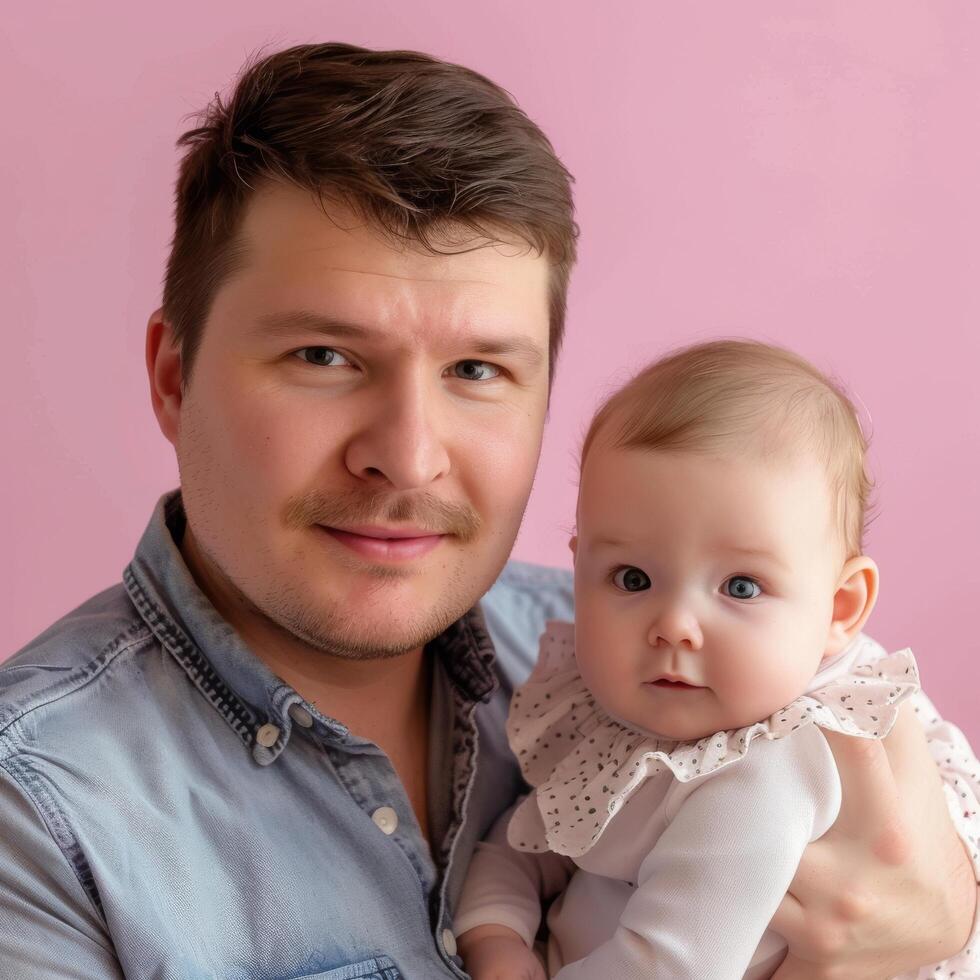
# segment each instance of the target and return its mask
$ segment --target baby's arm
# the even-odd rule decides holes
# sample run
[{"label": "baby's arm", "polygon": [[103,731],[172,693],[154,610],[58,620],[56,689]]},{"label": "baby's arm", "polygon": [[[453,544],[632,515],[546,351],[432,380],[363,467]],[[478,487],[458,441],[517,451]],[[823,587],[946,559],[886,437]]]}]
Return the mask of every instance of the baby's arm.
[{"label": "baby's arm", "polygon": [[625,908],[614,936],[588,956],[561,969],[554,980],[594,980],[598,977],[643,980],[742,980],[760,940],[791,881],[807,843],[833,823],[840,803],[840,786],[830,749],[817,728],[808,728],[781,740],[755,742],[746,758],[689,787],[678,786],[680,805],[663,835],[641,865],[636,891]]},{"label": "baby's arm", "polygon": [[482,925],[468,930],[460,936],[459,950],[464,962],[464,966],[472,980],[547,980],[547,973],[543,963],[517,932],[504,926]]},{"label": "baby's arm", "polygon": [[533,853],[515,851],[507,842],[507,825],[513,812],[514,806],[499,818],[484,841],[478,844],[468,870],[454,925],[460,952],[467,970],[475,980],[544,980],[546,973],[533,951],[534,939],[540,924],[542,902],[558,894],[566,885],[574,868],[571,861],[551,852]]}]

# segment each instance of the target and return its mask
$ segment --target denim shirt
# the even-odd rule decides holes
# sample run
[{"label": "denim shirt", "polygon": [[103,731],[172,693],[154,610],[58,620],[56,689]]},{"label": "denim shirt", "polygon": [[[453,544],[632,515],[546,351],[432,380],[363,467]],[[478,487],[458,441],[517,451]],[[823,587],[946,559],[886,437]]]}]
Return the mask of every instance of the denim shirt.
[{"label": "denim shirt", "polygon": [[176,491],[162,497],[121,583],[99,594],[60,620],[0,667],[0,978],[94,978],[252,980],[465,977],[450,928],[472,848],[522,785],[502,729],[511,691],[530,671],[545,619],[572,616],[571,575],[512,561],[478,607],[430,644],[436,674],[430,757],[431,852],[392,764],[376,745],[316,710],[251,652],[196,586],[178,550],[185,519]]}]

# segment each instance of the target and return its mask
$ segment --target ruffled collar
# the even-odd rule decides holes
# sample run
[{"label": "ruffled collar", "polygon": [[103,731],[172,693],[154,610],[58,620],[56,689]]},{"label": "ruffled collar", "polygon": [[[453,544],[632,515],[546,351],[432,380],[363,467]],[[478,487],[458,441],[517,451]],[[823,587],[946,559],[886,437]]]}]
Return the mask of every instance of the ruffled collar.
[{"label": "ruffled collar", "polygon": [[918,673],[913,654],[907,649],[886,656],[870,638],[860,636],[819,675],[806,693],[764,720],[736,730],[721,731],[696,740],[678,741],[631,727],[607,714],[597,703],[578,672],[574,654],[574,624],[551,621],[542,636],[538,663],[527,682],[514,695],[507,724],[508,736],[527,782],[535,789],[515,811],[508,828],[508,840],[516,849],[532,851],[549,850],[574,857],[586,853],[599,839],[615,814],[644,781],[666,770],[683,783],[702,778],[745,757],[756,738],[780,739],[810,725],[863,738],[884,738],[892,728],[901,702],[918,690]]}]

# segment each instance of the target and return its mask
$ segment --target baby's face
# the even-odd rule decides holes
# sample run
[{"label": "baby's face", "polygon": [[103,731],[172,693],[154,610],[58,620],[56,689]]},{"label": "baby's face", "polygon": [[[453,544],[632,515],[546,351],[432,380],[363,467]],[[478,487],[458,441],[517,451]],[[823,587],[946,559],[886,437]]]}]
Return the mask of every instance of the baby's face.
[{"label": "baby's face", "polygon": [[836,587],[846,557],[835,526],[827,475],[814,459],[772,461],[631,449],[610,449],[596,442],[587,457],[580,487],[575,571],[576,652],[582,676],[605,710],[621,720],[672,738],[689,739],[758,722],[803,693],[826,653]]}]

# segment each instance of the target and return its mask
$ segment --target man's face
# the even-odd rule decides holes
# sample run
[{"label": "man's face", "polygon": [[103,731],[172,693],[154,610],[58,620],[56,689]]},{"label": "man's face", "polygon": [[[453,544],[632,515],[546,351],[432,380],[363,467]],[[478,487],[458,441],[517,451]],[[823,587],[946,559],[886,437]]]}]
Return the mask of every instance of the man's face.
[{"label": "man's face", "polygon": [[309,194],[289,187],[260,190],[250,205],[242,231],[249,250],[245,267],[222,286],[215,299],[180,409],[176,448],[193,550],[211,587],[241,616],[273,624],[318,649],[346,657],[392,655],[419,647],[470,608],[496,578],[512,547],[529,493],[539,453],[548,395],[548,263],[519,243],[442,256],[394,244],[339,206],[326,216]]}]

